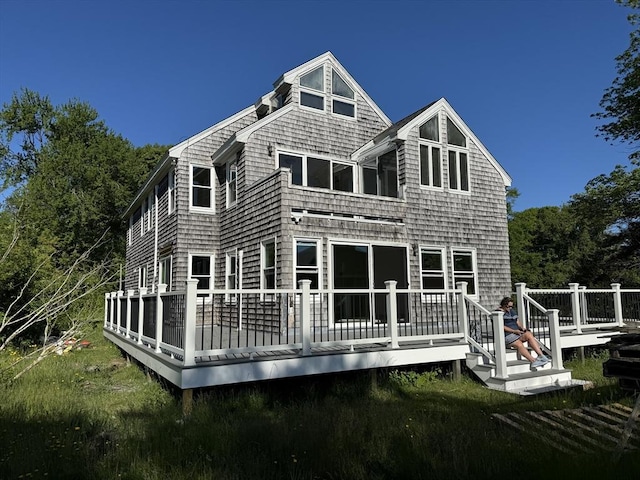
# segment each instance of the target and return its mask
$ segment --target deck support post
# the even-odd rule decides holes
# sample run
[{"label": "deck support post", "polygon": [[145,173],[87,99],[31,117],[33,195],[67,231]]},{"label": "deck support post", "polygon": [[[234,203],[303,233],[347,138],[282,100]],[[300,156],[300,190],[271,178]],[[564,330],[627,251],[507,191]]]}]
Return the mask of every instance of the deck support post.
[{"label": "deck support post", "polygon": [[508,378],[506,354],[506,347],[505,343],[503,311],[496,311],[491,313],[491,317],[493,328],[494,352],[496,367],[496,377],[501,378]]},{"label": "deck support post", "polygon": [[569,285],[571,292],[572,314],[574,322],[574,325],[578,334],[582,334],[581,319],[581,315],[579,289],[579,283],[569,283]]},{"label": "deck support post", "polygon": [[560,370],[564,369],[563,365],[562,352],[560,339],[559,320],[559,309],[550,309],[547,313],[548,317],[550,344],[552,359],[552,369]]},{"label": "deck support post", "polygon": [[191,413],[193,408],[193,389],[190,388],[182,390],[182,412],[184,417],[188,417]]},{"label": "deck support post", "polygon": [[147,287],[139,287],[139,299],[138,306],[139,310],[138,319],[138,344],[143,344],[142,336],[143,338],[144,318],[144,296],[147,292]]},{"label": "deck support post", "polygon": [[195,346],[197,297],[197,290],[198,280],[187,280],[186,283],[184,320],[183,343],[183,366],[195,366]]},{"label": "deck support post", "polygon": [[105,326],[113,330],[113,314],[114,310],[113,303],[113,293],[111,292],[105,294],[105,301],[109,312],[105,314]]},{"label": "deck support post", "polygon": [[157,289],[155,293],[156,297],[155,327],[155,352],[160,354],[163,334],[163,325],[164,321],[163,316],[163,300],[161,294],[166,291],[166,284],[158,284]]},{"label": "deck support post", "polygon": [[305,279],[307,280],[300,280],[298,283],[302,291],[301,296],[301,318],[300,325],[301,329],[302,351],[303,356],[311,356],[311,318],[310,295],[310,290],[311,280]]},{"label": "deck support post", "polygon": [[623,318],[621,293],[620,289],[621,285],[618,283],[612,283],[611,286],[613,290],[614,310],[616,322],[619,327],[623,327],[624,325]]},{"label": "deck support post", "polygon": [[452,380],[457,381],[461,379],[462,372],[461,361],[460,359],[452,361]]},{"label": "deck support post", "polygon": [[398,338],[397,317],[397,296],[396,289],[397,281],[394,280],[384,281],[388,291],[386,300],[387,322],[391,339],[390,348],[395,349],[399,348]]}]

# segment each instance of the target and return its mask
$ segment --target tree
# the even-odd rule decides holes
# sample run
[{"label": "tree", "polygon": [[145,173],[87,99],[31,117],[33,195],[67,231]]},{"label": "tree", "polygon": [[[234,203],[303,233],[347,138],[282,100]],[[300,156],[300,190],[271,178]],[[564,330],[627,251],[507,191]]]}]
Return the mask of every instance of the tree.
[{"label": "tree", "polygon": [[578,222],[569,207],[553,207],[531,208],[521,212],[515,212],[509,223],[510,255],[513,283],[524,282],[534,288],[545,288],[564,287],[570,282],[575,281],[574,276],[584,251],[588,250],[591,240],[580,227]]},{"label": "tree", "polygon": [[[640,140],[640,29],[636,29],[630,33],[630,45],[623,53],[616,57],[617,67],[617,75],[612,84],[605,92],[600,102],[600,107],[604,110],[592,116],[609,122],[596,127],[600,135],[607,141],[618,140],[631,145],[636,149],[630,155],[631,162],[638,163],[640,159],[640,151],[638,147]],[[635,9],[640,8],[640,0],[616,0],[620,4]],[[640,25],[640,14],[634,13],[627,17],[632,26]]]}]

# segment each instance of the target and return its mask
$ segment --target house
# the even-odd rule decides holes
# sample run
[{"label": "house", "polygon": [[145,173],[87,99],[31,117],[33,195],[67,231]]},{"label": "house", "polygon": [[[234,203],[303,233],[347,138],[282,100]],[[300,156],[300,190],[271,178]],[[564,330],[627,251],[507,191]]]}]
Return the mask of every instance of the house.
[{"label": "house", "polygon": [[[246,108],[171,148],[154,170],[125,214],[129,222],[124,290],[143,288],[153,291],[159,283],[167,285],[168,292],[183,286],[186,279],[196,279],[203,294],[212,288],[295,288],[301,278],[311,280],[311,288],[352,289],[385,288],[385,281],[396,280],[398,288],[450,289],[461,280],[468,283],[468,293],[482,304],[493,305],[511,289],[505,189],[512,180],[445,98],[438,99],[394,124],[329,51],[281,75],[271,91]],[[385,320],[384,298],[378,296],[372,305],[362,293],[334,293],[330,326],[368,319]],[[399,318],[409,318],[407,301],[399,301]]]}]

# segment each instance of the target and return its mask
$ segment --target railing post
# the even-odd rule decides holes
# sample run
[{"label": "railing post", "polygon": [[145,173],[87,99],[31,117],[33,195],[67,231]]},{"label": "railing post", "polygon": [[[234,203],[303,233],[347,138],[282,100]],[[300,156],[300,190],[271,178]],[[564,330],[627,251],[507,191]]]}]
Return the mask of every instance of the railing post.
[{"label": "railing post", "polygon": [[117,326],[116,330],[119,334],[121,329],[122,323],[122,304],[124,292],[122,290],[118,290],[116,293],[116,320]]},{"label": "railing post", "polygon": [[575,328],[577,333],[582,334],[581,315],[580,302],[579,287],[579,283],[569,283],[569,285],[571,292],[572,314]]},{"label": "railing post", "polygon": [[193,366],[196,364],[195,359],[195,345],[197,306],[197,290],[198,280],[186,280],[185,302],[183,342],[183,366]]},{"label": "railing post", "polygon": [[507,369],[506,350],[504,330],[504,318],[503,320],[504,312],[502,311],[496,311],[491,313],[491,318],[493,327],[494,347],[494,351],[496,367],[496,376],[500,378],[508,378]]},{"label": "railing post", "polygon": [[104,316],[104,327],[107,328],[109,323],[110,303],[110,293],[108,292],[104,294],[105,301]]},{"label": "railing post", "polygon": [[384,282],[388,290],[386,298],[387,322],[391,339],[390,348],[396,349],[399,348],[397,325],[397,296],[396,289],[397,281],[393,280],[389,280]]},{"label": "railing post", "polygon": [[139,298],[138,307],[139,311],[138,318],[138,345],[143,343],[142,339],[143,335],[144,315],[144,301],[143,297],[147,292],[147,287],[139,287]]},{"label": "railing post", "polygon": [[623,327],[624,325],[622,307],[621,288],[621,284],[617,283],[612,283],[611,286],[613,290],[614,302],[614,309],[616,322],[619,327]]},{"label": "railing post", "polygon": [[156,298],[156,307],[155,318],[156,322],[155,329],[156,346],[155,351],[157,353],[161,353],[161,347],[163,332],[163,311],[164,313],[163,304],[163,300],[161,294],[165,292],[167,285],[165,284],[158,284],[155,292]]},{"label": "railing post", "polygon": [[114,325],[115,307],[116,300],[115,299],[117,294],[116,292],[112,292],[108,295],[110,295],[110,304],[109,327],[112,331],[114,329]]},{"label": "railing post", "polygon": [[464,341],[468,342],[470,331],[469,323],[467,313],[465,298],[467,294],[467,282],[458,282],[455,287],[460,291],[457,293],[458,299],[458,312],[459,320],[461,323],[462,328],[462,332],[464,335]]},{"label": "railing post", "polygon": [[520,314],[519,319],[523,326],[523,327],[527,328],[528,321],[529,317],[529,311],[527,307],[525,310],[525,302],[524,298],[526,291],[526,283],[523,282],[515,284],[516,290],[516,300],[517,310]]},{"label": "railing post", "polygon": [[301,317],[300,322],[302,346],[302,355],[307,356],[311,355],[311,321],[310,290],[311,280],[300,280],[298,284],[302,291],[301,296]]},{"label": "railing post", "polygon": [[127,307],[126,308],[126,336],[128,337],[130,336],[131,322],[131,297],[135,294],[135,290],[128,290],[127,292],[126,303]]},{"label": "railing post", "polygon": [[588,310],[589,306],[588,305],[586,292],[587,288],[586,286],[580,286],[579,289],[580,305],[581,317],[581,321],[586,325],[588,325],[589,317]]},{"label": "railing post", "polygon": [[552,360],[552,368],[558,370],[563,369],[562,348],[561,348],[559,324],[559,309],[551,309],[547,311],[549,327],[550,345]]}]

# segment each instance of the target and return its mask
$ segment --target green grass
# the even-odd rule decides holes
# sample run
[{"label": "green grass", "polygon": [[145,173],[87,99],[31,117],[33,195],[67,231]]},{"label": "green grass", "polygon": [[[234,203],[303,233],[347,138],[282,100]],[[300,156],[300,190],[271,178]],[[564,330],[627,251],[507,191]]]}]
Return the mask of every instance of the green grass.
[{"label": "green grass", "polygon": [[[544,478],[583,479],[629,478],[640,469],[640,455],[634,451],[616,464],[609,455],[573,456],[561,454],[548,445],[541,445],[491,419],[492,412],[559,409],[619,402],[631,406],[634,400],[620,391],[615,382],[602,377],[603,355],[565,362],[577,378],[592,380],[596,388],[527,398],[492,391],[465,377],[455,382],[433,372],[378,372],[376,388],[367,372],[279,381],[196,392],[192,414],[184,419],[179,398],[136,365],[124,362],[118,350],[103,339],[99,327],[89,335],[93,347],[52,357],[12,384],[3,381],[0,387],[0,478],[113,479],[353,479],[447,479]],[[3,354],[0,365],[8,363],[10,354]]]}]

